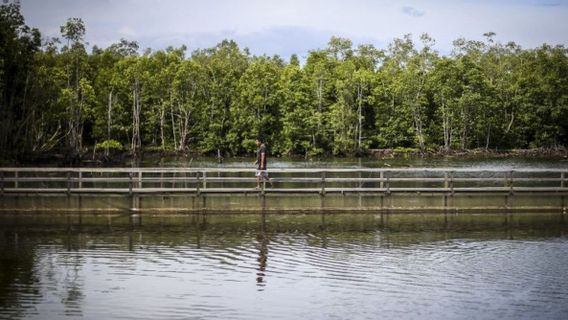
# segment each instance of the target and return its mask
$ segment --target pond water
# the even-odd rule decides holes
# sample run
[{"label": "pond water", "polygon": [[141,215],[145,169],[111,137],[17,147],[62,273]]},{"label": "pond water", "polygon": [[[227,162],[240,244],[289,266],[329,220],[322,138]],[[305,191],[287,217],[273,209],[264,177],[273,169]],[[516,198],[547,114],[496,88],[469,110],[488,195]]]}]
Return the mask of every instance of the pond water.
[{"label": "pond water", "polygon": [[[450,167],[463,168],[498,169],[505,170],[519,168],[568,169],[568,159],[562,158],[524,157],[520,156],[503,158],[504,157],[449,157],[421,158],[417,157],[384,159],[364,158],[350,158],[296,159],[281,157],[269,157],[268,168],[379,168],[420,167]],[[153,167],[171,166],[176,167],[202,167],[254,168],[253,163],[255,159],[241,157],[227,158],[221,164],[215,158],[205,157],[159,157],[155,155],[150,155],[136,161],[126,161],[118,166]]]},{"label": "pond water", "polygon": [[52,319],[73,318],[96,319],[429,319],[566,319],[568,312],[568,217],[560,213],[532,214],[421,215],[415,214],[260,215],[8,215],[0,215],[0,319]]},{"label": "pond water", "polygon": [[[568,157],[559,155],[550,155],[544,154],[531,156],[527,155],[474,154],[443,156],[438,155],[421,157],[415,155],[409,156],[399,155],[391,157],[377,158],[369,156],[359,158],[353,157],[329,157],[313,158],[291,157],[284,156],[279,157],[268,154],[268,168],[356,168],[445,167],[491,169],[507,169],[521,168],[568,169]],[[162,155],[158,153],[143,153],[140,158],[127,157],[114,159],[110,162],[104,162],[85,157],[79,166],[84,167],[182,167],[205,168],[254,168],[255,155],[223,158],[220,163],[216,157],[193,155]],[[43,160],[32,162],[24,161],[17,163],[5,162],[3,166],[8,167],[20,166],[29,167],[51,167],[68,166],[64,162],[53,160]]]}]

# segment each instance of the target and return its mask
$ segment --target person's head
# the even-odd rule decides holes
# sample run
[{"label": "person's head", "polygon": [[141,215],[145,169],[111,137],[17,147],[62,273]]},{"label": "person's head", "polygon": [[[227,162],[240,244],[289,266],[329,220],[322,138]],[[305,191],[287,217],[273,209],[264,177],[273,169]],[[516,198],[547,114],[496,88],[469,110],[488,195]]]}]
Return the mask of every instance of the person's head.
[{"label": "person's head", "polygon": [[259,146],[263,143],[263,138],[260,136],[258,136],[255,141],[256,145]]}]

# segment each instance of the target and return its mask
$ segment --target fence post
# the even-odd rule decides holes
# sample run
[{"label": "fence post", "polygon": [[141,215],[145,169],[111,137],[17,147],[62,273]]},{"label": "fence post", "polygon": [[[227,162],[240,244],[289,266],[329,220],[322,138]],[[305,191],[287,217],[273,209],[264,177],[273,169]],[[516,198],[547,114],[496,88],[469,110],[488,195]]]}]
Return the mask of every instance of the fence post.
[{"label": "fence post", "polygon": [[509,173],[509,186],[510,188],[509,193],[512,195],[514,191],[513,190],[513,173],[515,173],[511,170]]},{"label": "fence post", "polygon": [[454,193],[454,182],[453,184],[454,172],[452,171],[450,171],[450,178],[449,182],[451,194],[453,197]]},{"label": "fence post", "polygon": [[82,187],[82,172],[79,168],[78,177],[78,188],[81,189]]},{"label": "fence post", "polygon": [[67,171],[66,173],[67,187],[67,193],[68,197],[70,195],[71,183],[71,171]]},{"label": "fence post", "polygon": [[[565,197],[563,194],[561,197],[561,201],[562,213],[565,214],[566,214]],[[563,189],[565,186],[565,179],[566,177],[565,172],[562,172],[561,175],[561,183],[560,185],[561,189]],[[560,190],[562,191],[564,190]]]},{"label": "fence post", "polygon": [[[138,196],[133,194],[134,180],[133,181],[134,176],[134,172],[130,171],[129,174],[129,185],[130,205],[130,211],[137,211],[139,208],[139,200]],[[139,183],[137,180],[137,184]]]},{"label": "fence post", "polygon": [[129,195],[133,196],[132,195],[133,191],[133,173],[131,172],[129,172]]},{"label": "fence post", "polygon": [[18,178],[19,176],[18,171],[15,171],[14,174],[15,181],[14,182],[14,188],[17,189],[18,189]]},{"label": "fence post", "polygon": [[200,194],[200,183],[201,185],[200,178],[200,172],[198,171],[196,171],[196,192],[198,197]]},{"label": "fence post", "polygon": [[380,171],[380,188],[382,189],[384,186],[384,180],[383,182],[384,176],[384,171]]},{"label": "fence post", "polygon": [[207,173],[205,170],[203,173],[203,189],[205,190],[207,187]]},{"label": "fence post", "polygon": [[322,171],[321,180],[321,189],[320,193],[321,195],[325,195],[326,192],[325,187],[325,181],[326,175],[325,170],[323,173]]},{"label": "fence post", "polygon": [[143,175],[142,171],[138,171],[138,188],[140,188],[141,190],[142,186],[142,179],[143,181],[142,176]]}]

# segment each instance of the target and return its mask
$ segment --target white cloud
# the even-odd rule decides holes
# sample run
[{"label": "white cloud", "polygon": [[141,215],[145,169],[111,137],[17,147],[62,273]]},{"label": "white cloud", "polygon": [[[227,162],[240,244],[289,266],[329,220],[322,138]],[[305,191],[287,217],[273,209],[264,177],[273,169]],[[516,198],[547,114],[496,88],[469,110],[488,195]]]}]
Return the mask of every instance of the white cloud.
[{"label": "white cloud", "polygon": [[249,46],[254,53],[281,54],[285,56],[290,52],[305,53],[307,49],[321,47],[324,38],[335,35],[352,38],[354,42],[367,41],[383,47],[394,38],[409,33],[417,35],[426,31],[436,40],[438,49],[442,52],[450,52],[452,41],[460,37],[471,39],[481,39],[483,32],[496,31],[498,40],[516,42],[526,47],[534,47],[546,42],[550,44],[568,44],[568,2],[563,0],[527,0],[517,1],[509,0],[497,2],[485,0],[427,1],[411,0],[407,1],[339,0],[211,0],[207,1],[145,0],[108,0],[102,1],[74,0],[23,0],[22,9],[28,24],[37,27],[47,36],[58,36],[59,27],[69,17],[82,17],[87,27],[87,40],[91,45],[106,46],[122,37],[139,41],[142,47],[162,48],[168,45],[186,44],[191,48],[201,45],[210,46],[227,37],[233,38],[243,46]]},{"label": "white cloud", "polygon": [[425,12],[423,11],[410,6],[406,6],[402,7],[402,12],[411,16],[415,17],[419,17],[423,16]]}]

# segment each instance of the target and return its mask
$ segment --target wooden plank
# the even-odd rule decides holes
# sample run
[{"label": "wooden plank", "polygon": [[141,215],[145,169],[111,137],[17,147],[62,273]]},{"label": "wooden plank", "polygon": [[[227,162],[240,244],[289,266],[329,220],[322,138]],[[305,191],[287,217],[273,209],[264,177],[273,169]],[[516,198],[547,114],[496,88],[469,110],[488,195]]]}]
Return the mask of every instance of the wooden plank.
[{"label": "wooden plank", "polygon": [[37,193],[59,193],[64,194],[66,193],[68,189],[66,188],[5,188],[4,191],[6,193],[32,193],[30,194]]}]

